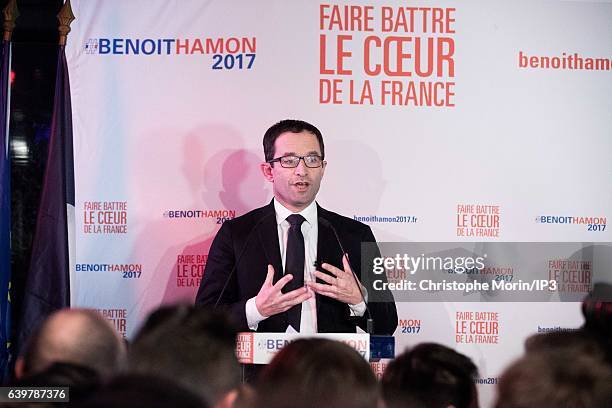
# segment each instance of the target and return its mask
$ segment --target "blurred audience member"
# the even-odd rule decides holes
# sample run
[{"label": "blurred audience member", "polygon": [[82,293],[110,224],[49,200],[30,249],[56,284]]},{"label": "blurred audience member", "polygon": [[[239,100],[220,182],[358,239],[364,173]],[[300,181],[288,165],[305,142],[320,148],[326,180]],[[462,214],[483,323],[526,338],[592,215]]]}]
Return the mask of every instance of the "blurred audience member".
[{"label": "blurred audience member", "polygon": [[308,407],[351,408],[374,408],[378,406],[379,400],[378,385],[374,374],[366,360],[354,349],[342,343],[325,339],[299,339],[285,346],[264,369],[259,379],[257,389],[257,406],[263,408],[289,407],[294,408]]},{"label": "blurred audience member", "polygon": [[67,363],[93,370],[102,380],[114,374],[123,365],[125,358],[125,345],[110,323],[97,312],[89,309],[63,309],[53,314],[38,327],[29,339],[22,356],[18,357],[15,366],[15,377],[19,380],[27,376],[31,376],[46,370],[54,363],[59,362]]},{"label": "blurred audience member", "polygon": [[245,383],[240,386],[238,390],[237,396],[235,400],[232,408],[250,408],[254,407],[256,401],[256,397],[255,390],[250,384]]},{"label": "blurred audience member", "polygon": [[585,298],[582,304],[582,310],[585,322],[581,328],[569,331],[557,331],[531,335],[525,342],[525,349],[526,353],[549,352],[563,353],[568,350],[581,353],[605,361],[612,367],[612,285],[604,283],[596,283],[593,289]]},{"label": "blurred audience member", "polygon": [[452,406],[456,408],[463,408],[478,407],[478,398],[474,380],[478,373],[477,368],[469,358],[443,345],[432,343],[423,343],[400,355],[388,365],[382,378],[382,394],[388,408],[408,407],[413,408],[446,408]]},{"label": "blurred audience member", "polygon": [[547,406],[596,407],[608,407],[612,401],[612,360],[611,356],[612,314],[612,286],[608,284],[598,283],[585,299],[582,306],[585,323],[580,329],[569,331],[560,331],[534,335],[528,338],[525,343],[526,355],[506,369],[499,382],[496,408],[525,408]]},{"label": "blurred audience member", "polygon": [[525,342],[525,350],[528,354],[554,351],[558,353],[563,353],[567,351],[579,352],[580,354],[584,354],[603,361],[606,357],[606,352],[598,338],[591,333],[580,330],[574,330],[570,331],[559,331],[535,334],[527,338]]},{"label": "blurred audience member", "polygon": [[152,375],[174,382],[202,399],[207,405],[217,407],[231,407],[237,395],[237,390],[240,385],[240,368],[235,353],[236,330],[229,322],[226,314],[216,313],[186,305],[161,308],[151,314],[135,338],[128,354],[128,371],[133,374]]},{"label": "blurred audience member", "polygon": [[593,336],[593,338],[600,342],[601,346],[606,353],[606,357],[608,364],[612,365],[612,284],[599,282],[595,284],[592,291],[586,296],[582,304],[582,312],[585,319],[585,323],[581,330]]},{"label": "blurred audience member", "polygon": [[93,369],[69,363],[53,363],[48,367],[42,371],[22,378],[10,385],[13,387],[39,387],[43,388],[54,387],[69,387],[67,395],[70,403],[60,402],[53,403],[49,402],[37,402],[27,403],[19,402],[4,404],[1,406],[26,408],[30,406],[39,407],[68,406],[73,406],[87,398],[100,387],[100,379],[97,373]]},{"label": "blurred audience member", "polygon": [[558,349],[547,351],[540,349],[530,352],[510,366],[503,374],[498,385],[498,392],[496,408],[536,408],[547,407],[602,408],[609,407],[612,400],[612,372],[609,366],[602,360],[579,349],[575,351],[568,348],[562,351]]},{"label": "blurred audience member", "polygon": [[88,400],[74,406],[78,408],[95,408],[118,407],[143,408],[164,408],[168,407],[187,408],[205,408],[209,407],[199,396],[189,391],[172,381],[155,376],[151,376],[135,374],[117,376]]}]

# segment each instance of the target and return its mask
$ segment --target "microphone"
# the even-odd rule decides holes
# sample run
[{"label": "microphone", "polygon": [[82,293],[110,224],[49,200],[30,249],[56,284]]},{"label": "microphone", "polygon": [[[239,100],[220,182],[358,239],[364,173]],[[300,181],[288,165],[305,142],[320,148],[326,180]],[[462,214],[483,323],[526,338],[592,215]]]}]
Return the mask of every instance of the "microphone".
[{"label": "microphone", "polygon": [[244,245],[237,258],[235,263],[226,279],[223,287],[214,305],[213,310],[217,308],[220,301],[225,292],[228,285],[239,264],[239,263],[245,252],[251,239],[258,227],[262,224],[264,220],[275,214],[275,212],[271,212],[259,220],[254,226],[249,233],[247,237]]},{"label": "microphone", "polygon": [[365,305],[366,309],[366,331],[368,334],[372,334],[374,324],[372,316],[367,302],[366,301],[360,282],[358,278],[355,273],[355,269],[352,264],[347,252],[344,248],[342,244],[338,234],[334,226],[326,219],[322,217],[317,218],[321,224],[325,226],[330,228],[333,232],[337,242],[344,256],[346,256],[351,269],[352,275],[357,285],[361,298]]}]

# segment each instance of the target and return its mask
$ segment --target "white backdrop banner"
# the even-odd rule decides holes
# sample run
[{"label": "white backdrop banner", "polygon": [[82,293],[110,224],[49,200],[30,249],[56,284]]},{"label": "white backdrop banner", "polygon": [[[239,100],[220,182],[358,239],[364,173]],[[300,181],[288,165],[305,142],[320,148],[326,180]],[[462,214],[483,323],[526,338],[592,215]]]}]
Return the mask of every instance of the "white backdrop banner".
[{"label": "white backdrop banner", "polygon": [[[271,187],[257,169],[263,158],[261,143],[266,128],[284,118],[299,118],[315,124],[324,134],[328,166],[317,201],[325,207],[370,225],[379,241],[398,242],[611,242],[607,221],[612,211],[612,141],[610,137],[612,22],[612,4],[605,2],[535,1],[319,1],[74,0],[74,21],[67,48],[73,102],[77,229],[74,305],[99,309],[127,338],[134,334],[147,313],[161,304],[187,299],[192,302],[202,277],[210,244],[221,224],[271,200]],[[396,333],[398,351],[423,341],[441,342],[471,356],[480,368],[482,401],[487,405],[501,369],[521,353],[523,339],[532,333],[578,327],[582,321],[577,303],[424,303],[398,302],[400,325]],[[488,327],[492,333],[458,333],[464,327]],[[479,343],[473,334],[486,334],[490,341]],[[575,287],[593,284],[583,278]]]}]

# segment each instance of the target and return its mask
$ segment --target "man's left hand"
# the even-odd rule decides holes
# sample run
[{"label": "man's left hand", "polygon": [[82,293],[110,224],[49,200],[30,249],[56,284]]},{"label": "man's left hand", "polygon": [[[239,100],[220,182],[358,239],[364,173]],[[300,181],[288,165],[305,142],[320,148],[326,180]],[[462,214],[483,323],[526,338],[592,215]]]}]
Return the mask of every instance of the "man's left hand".
[{"label": "man's left hand", "polygon": [[342,258],[344,270],[338,268],[330,264],[324,263],[320,266],[325,270],[331,273],[331,275],[319,271],[315,271],[315,276],[327,283],[308,282],[308,286],[315,292],[321,295],[333,298],[342,302],[352,305],[360,303],[363,301],[357,282],[351,270],[346,253]]}]

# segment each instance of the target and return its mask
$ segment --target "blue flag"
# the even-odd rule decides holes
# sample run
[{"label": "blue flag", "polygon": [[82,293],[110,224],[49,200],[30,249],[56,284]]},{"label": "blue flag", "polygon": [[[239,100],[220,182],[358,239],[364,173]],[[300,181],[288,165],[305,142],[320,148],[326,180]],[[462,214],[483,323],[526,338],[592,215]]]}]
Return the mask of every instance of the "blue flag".
[{"label": "blue flag", "polygon": [[54,103],[47,163],[33,244],[29,271],[26,280],[20,325],[18,336],[19,352],[36,326],[50,314],[59,309],[70,306],[70,249],[75,247],[70,243],[74,238],[74,202],[75,204],[72,123],[69,78],[64,46],[59,46]]},{"label": "blue flag", "polygon": [[11,42],[3,39],[1,53],[0,91],[0,149],[1,153],[0,160],[0,237],[0,378],[4,380],[8,375],[9,359],[10,355],[11,311],[10,302],[11,258],[10,236],[11,228],[11,196],[10,173],[10,156],[8,132],[9,119],[8,121],[10,94],[10,72]]}]

